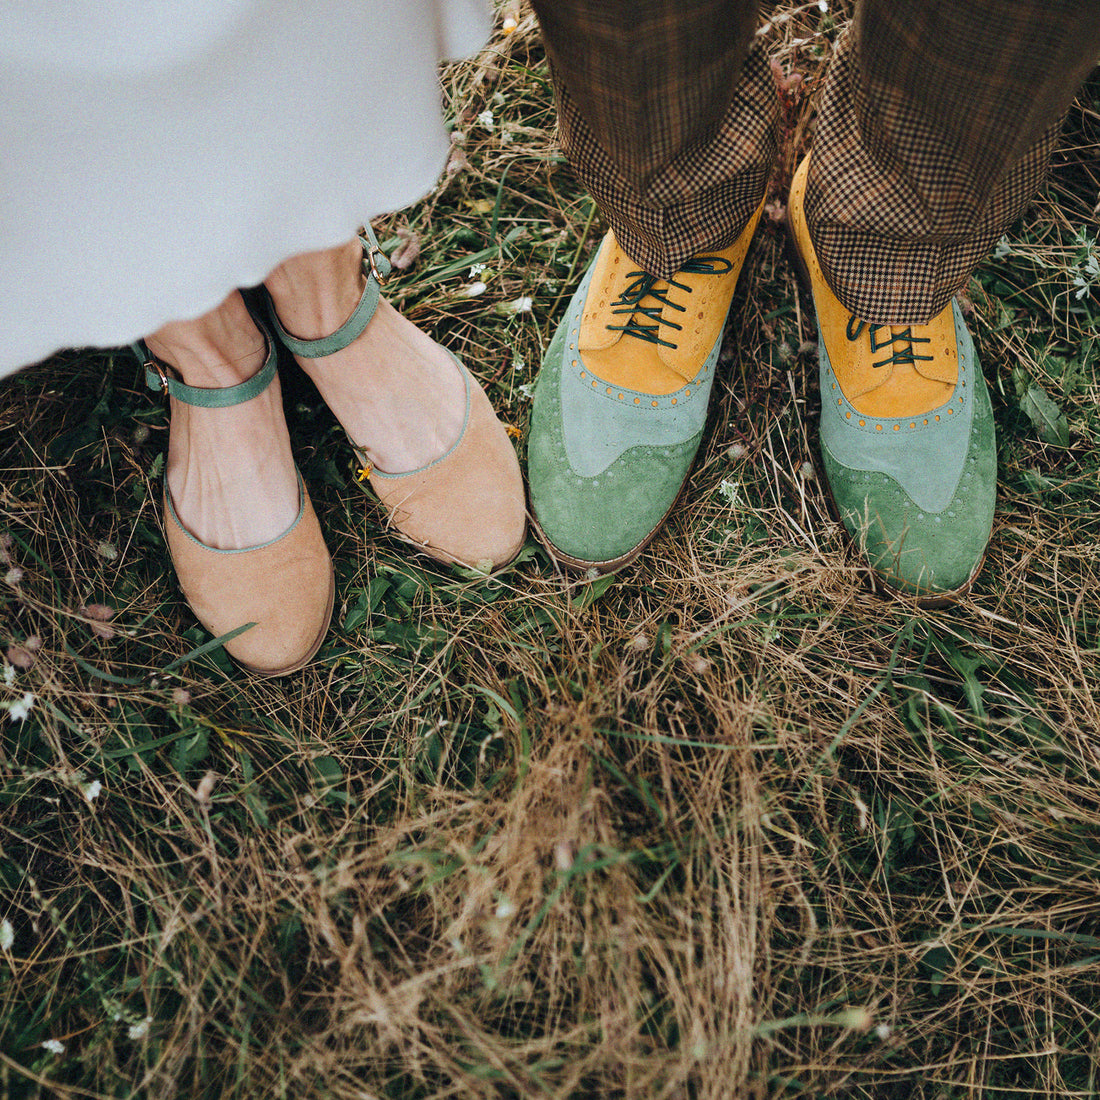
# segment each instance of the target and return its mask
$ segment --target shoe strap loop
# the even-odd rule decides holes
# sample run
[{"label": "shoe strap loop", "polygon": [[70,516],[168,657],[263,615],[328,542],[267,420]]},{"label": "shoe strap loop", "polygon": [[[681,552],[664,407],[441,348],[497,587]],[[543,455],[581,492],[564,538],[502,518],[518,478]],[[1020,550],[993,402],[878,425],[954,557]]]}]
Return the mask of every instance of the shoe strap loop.
[{"label": "shoe strap loop", "polygon": [[225,408],[244,403],[259,395],[269,386],[277,371],[277,356],[274,342],[268,329],[257,320],[257,324],[264,337],[267,353],[264,365],[255,375],[239,384],[223,388],[191,387],[169,373],[172,369],[151,354],[143,341],[137,341],[130,346],[145,370],[146,383],[149,389],[162,392],[187,404],[203,408]]},{"label": "shoe strap loop", "polygon": [[311,340],[298,338],[288,332],[278,318],[273,301],[268,293],[267,302],[269,317],[280,341],[294,355],[305,358],[322,358],[344,349],[358,338],[373,318],[380,296],[380,286],[391,272],[390,262],[381,249],[373,230],[368,225],[361,228],[358,235],[363,248],[362,269],[367,281],[358,304],[343,325],[330,335]]}]

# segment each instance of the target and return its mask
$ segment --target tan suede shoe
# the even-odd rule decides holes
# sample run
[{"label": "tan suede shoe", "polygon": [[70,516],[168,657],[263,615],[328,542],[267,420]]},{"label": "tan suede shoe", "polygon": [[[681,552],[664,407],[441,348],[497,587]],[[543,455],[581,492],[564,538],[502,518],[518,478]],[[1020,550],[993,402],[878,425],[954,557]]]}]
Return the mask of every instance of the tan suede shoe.
[{"label": "tan suede shoe", "polygon": [[[298,670],[315,655],[327,631],[334,602],[333,567],[311,501],[299,474],[300,506],[296,520],[285,533],[265,544],[236,550],[215,549],[199,541],[181,524],[166,483],[164,497],[164,532],[181,589],[199,622],[217,638],[246,626],[246,630],[224,642],[225,651],[243,668],[258,675],[279,676]],[[273,340],[261,324],[268,347],[267,361],[257,374],[237,386],[220,389],[190,387],[176,379],[139,343],[133,349],[145,366],[147,384],[183,402],[205,408],[223,408],[245,402],[262,393],[276,376],[277,357]]]},{"label": "tan suede shoe", "polygon": [[[464,381],[466,406],[462,432],[444,456],[413,471],[395,472],[373,469],[356,441],[351,441],[370,484],[389,513],[389,522],[398,534],[420,551],[444,563],[488,572],[506,565],[517,555],[525,540],[526,518],[522,477],[515,451],[481,386],[456,358],[455,363]],[[361,231],[365,288],[358,304],[346,322],[330,336],[308,340],[295,337],[284,328],[268,295],[269,317],[278,337],[293,355],[308,359],[322,358],[347,348],[364,332],[374,315],[380,295],[380,284],[391,269],[369,226]]]},{"label": "tan suede shoe", "polygon": [[[489,572],[508,563],[519,553],[525,539],[525,513],[521,473],[513,446],[480,384],[455,360],[466,384],[466,412],[462,434],[445,455],[420,469],[404,473],[390,473],[370,468],[369,481],[390,515],[390,521],[406,540],[436,560]],[[365,459],[357,448],[357,453],[367,469]]]},{"label": "tan suede shoe", "polygon": [[334,569],[308,494],[299,476],[300,510],[292,528],[271,542],[241,550],[221,550],[206,546],[189,533],[180,522],[167,489],[164,495],[164,529],[181,590],[196,617],[215,638],[248,623],[256,624],[225,643],[224,648],[243,669],[259,675],[280,676],[299,670],[316,654],[327,632],[334,603]]}]

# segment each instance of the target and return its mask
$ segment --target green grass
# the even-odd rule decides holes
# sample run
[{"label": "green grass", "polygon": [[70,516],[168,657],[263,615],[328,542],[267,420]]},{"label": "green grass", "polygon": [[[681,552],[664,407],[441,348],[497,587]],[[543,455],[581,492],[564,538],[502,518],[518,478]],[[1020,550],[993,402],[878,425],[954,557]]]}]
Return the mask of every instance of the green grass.
[{"label": "green grass", "polygon": [[[1000,503],[988,560],[971,596],[953,610],[929,612],[873,595],[826,507],[814,470],[816,375],[810,310],[783,258],[781,227],[762,229],[735,305],[703,453],[682,506],[642,560],[613,579],[561,576],[534,541],[501,577],[457,577],[389,539],[377,504],[354,484],[353,461],[333,420],[300,374],[285,385],[295,449],[338,565],[334,630],[304,673],[268,684],[242,678],[195,624],[176,590],[157,519],[167,418],[126,356],[74,351],[8,380],[0,391],[0,639],[14,664],[0,707],[35,697],[27,718],[0,722],[0,1095],[13,1097],[614,1097],[935,1100],[1100,1096],[1100,553],[1097,348],[1100,282],[1094,271],[1100,97],[1095,79],[1075,106],[1051,184],[969,285],[970,320],[995,401],[1000,451]],[[599,218],[555,149],[547,68],[529,20],[444,81],[467,164],[417,207],[376,223],[388,249],[415,233],[422,254],[389,295],[414,320],[465,358],[507,421],[523,429],[542,350],[601,233]],[[774,30],[775,54],[814,83],[846,11],[822,19],[814,4]],[[811,103],[800,100],[790,120],[786,169],[803,142]]]}]

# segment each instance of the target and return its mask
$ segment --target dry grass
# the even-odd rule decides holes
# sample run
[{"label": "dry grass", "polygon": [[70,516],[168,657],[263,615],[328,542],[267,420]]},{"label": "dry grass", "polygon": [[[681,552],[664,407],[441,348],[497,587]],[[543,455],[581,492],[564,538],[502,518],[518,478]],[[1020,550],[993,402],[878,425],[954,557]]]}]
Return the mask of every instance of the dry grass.
[{"label": "dry grass", "polygon": [[[218,652],[169,666],[204,641],[174,589],[156,519],[165,412],[147,401],[127,360],[74,352],[9,381],[0,392],[0,528],[8,532],[0,624],[18,670],[0,700],[37,696],[27,719],[7,722],[0,766],[0,913],[13,941],[0,949],[0,1094],[14,1097],[324,1097],[1010,1098],[1100,1096],[1100,692],[1100,519],[1096,516],[1097,288],[1077,299],[1081,227],[1096,240],[1096,89],[1075,110],[1054,185],[971,285],[972,321],[998,410],[1002,485],[991,557],[970,599],[934,614],[871,595],[828,514],[813,471],[815,374],[807,309],[781,256],[781,229],[763,231],[735,308],[709,435],[686,502],[641,562],[613,580],[563,578],[534,544],[500,579],[457,578],[407,556],[383,533],[377,507],[348,483],[350,456],[304,380],[287,387],[297,451],[338,563],[338,623],[315,665],[282,683],[253,683],[231,672]],[[513,35],[446,76],[468,163],[422,205],[379,226],[418,234],[424,254],[394,293],[408,314],[465,355],[509,420],[522,424],[542,348],[599,235],[598,219],[555,152],[546,70],[529,17]],[[845,11],[802,4],[772,30],[776,55],[814,84]],[[1040,441],[1020,399],[1033,383],[1057,398],[1068,421],[1069,447]],[[791,102],[789,158],[806,138],[809,103]],[[490,289],[477,300],[460,296],[477,256]],[[488,107],[498,122],[492,134],[475,120]],[[532,313],[507,308],[529,295]]]}]

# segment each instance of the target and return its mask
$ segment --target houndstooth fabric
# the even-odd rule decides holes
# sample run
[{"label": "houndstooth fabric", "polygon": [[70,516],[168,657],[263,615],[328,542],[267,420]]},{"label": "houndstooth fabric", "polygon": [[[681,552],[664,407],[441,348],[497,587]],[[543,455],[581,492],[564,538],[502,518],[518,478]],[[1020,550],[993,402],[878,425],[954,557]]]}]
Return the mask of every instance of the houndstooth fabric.
[{"label": "houndstooth fabric", "polygon": [[859,317],[873,323],[926,321],[942,310],[989,249],[1022,213],[1042,182],[1064,113],[1100,53],[1100,4],[1092,0],[999,0],[978,5],[938,0],[864,0],[832,60],[821,101],[806,196],[806,217],[824,275],[839,299]]},{"label": "houndstooth fabric", "polygon": [[[944,0],[861,0],[852,26],[839,42],[822,92],[806,199],[807,218],[824,274],[839,299],[857,316],[872,323],[921,323],[942,310],[986,252],[1020,214],[1041,183],[1062,116],[1100,52],[1100,0],[990,0],[980,5]],[[647,272],[668,278],[692,255],[732,243],[760,201],[775,157],[777,101],[770,73],[758,42],[744,55],[757,5],[749,0],[535,0],[555,76],[563,147],[625,249]]]},{"label": "houndstooth fabric", "polygon": [[748,49],[756,19],[755,5],[728,0],[534,0],[554,74],[561,140],[568,157],[627,253],[648,271],[667,278],[698,252],[732,244],[761,201],[775,156],[778,103],[762,47]]}]

